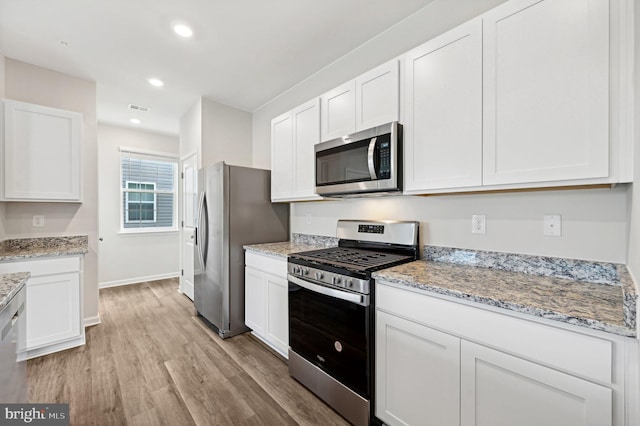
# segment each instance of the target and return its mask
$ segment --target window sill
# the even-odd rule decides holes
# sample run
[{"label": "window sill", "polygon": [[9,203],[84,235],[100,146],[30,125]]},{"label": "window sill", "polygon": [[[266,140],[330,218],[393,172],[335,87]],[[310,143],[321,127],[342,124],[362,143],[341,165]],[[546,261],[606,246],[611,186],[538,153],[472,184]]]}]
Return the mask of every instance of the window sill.
[{"label": "window sill", "polygon": [[176,228],[164,228],[160,229],[156,228],[138,228],[140,229],[133,228],[128,229],[122,229],[118,231],[118,235],[140,235],[161,234],[178,233],[180,229]]}]

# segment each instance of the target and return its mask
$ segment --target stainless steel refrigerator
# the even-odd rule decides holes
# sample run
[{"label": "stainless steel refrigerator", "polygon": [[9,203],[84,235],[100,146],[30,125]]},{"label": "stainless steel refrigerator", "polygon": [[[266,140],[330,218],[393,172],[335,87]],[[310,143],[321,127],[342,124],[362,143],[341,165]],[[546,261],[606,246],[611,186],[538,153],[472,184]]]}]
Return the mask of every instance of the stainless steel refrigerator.
[{"label": "stainless steel refrigerator", "polygon": [[270,171],[229,165],[222,162],[198,170],[198,203],[194,250],[194,301],[197,314],[223,338],[229,337],[250,330],[245,326],[244,313],[244,245],[289,240],[289,204],[272,204],[270,200]]}]

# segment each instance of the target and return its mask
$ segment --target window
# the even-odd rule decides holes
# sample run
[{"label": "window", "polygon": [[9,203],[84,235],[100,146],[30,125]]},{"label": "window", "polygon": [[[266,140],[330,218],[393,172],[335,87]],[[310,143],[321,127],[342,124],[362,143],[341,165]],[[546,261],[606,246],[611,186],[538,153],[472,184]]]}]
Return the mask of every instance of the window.
[{"label": "window", "polygon": [[129,149],[121,148],[121,204],[121,227],[124,232],[132,232],[177,230],[176,222],[177,212],[176,205],[177,160],[169,156],[138,152]]}]

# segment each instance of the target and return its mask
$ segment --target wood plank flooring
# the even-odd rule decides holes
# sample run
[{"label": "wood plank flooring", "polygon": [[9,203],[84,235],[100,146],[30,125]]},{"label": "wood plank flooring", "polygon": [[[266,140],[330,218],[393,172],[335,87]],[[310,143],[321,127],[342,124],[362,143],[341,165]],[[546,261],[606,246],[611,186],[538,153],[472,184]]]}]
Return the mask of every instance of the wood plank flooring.
[{"label": "wood plank flooring", "polygon": [[248,333],[223,340],[194,317],[193,303],[177,291],[177,280],[163,280],[100,290],[100,315],[102,324],[86,329],[87,345],[34,359],[27,363],[29,401],[33,403],[69,403],[71,425],[285,425],[348,425],[342,418],[289,376],[286,363]]}]

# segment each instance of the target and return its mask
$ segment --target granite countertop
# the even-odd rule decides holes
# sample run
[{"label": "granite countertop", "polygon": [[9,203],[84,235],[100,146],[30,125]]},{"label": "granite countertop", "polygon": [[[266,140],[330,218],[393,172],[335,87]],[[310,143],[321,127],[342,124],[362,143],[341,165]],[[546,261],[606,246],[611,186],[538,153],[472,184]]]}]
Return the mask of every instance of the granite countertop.
[{"label": "granite countertop", "polygon": [[286,259],[289,254],[337,246],[337,238],[329,237],[293,233],[291,241],[246,245],[243,247],[248,251],[278,257]]},{"label": "granite countertop", "polygon": [[61,256],[84,254],[88,253],[88,236],[45,237],[37,238],[11,239],[0,242],[0,261],[7,261],[28,259],[33,258]]},{"label": "granite countertop", "polygon": [[14,296],[25,286],[30,274],[27,272],[19,272],[21,273],[4,274],[0,274],[0,310],[7,306]]},{"label": "granite countertop", "polygon": [[[398,285],[402,285],[425,291],[553,320],[630,337],[636,337],[636,313],[637,289],[624,265],[610,264],[528,256],[503,254],[503,260],[479,261],[477,257],[471,262],[426,254],[425,259],[376,272],[373,277]],[[535,265],[537,269],[533,271],[526,265]]]}]

